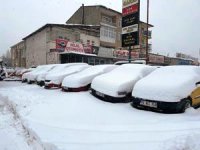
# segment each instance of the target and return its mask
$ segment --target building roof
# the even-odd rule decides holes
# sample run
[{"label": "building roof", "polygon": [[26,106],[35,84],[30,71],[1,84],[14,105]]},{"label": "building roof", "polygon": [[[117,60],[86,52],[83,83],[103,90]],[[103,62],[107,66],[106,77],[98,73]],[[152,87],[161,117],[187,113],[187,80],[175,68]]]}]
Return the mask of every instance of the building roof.
[{"label": "building roof", "polygon": [[91,32],[92,28],[94,32],[97,32],[97,30],[100,30],[100,26],[98,25],[90,25],[76,24],[46,24],[27,36],[22,39],[25,40],[35,34],[43,30],[48,27],[55,27],[70,28],[76,28],[86,30],[90,30]]},{"label": "building roof", "polygon": [[16,44],[10,47],[11,48],[13,48],[21,44],[24,44],[24,41],[21,41]]},{"label": "building roof", "polygon": [[[87,6],[83,6],[86,7],[100,7],[114,12],[122,16],[122,13],[118,11],[107,7],[102,5],[91,5]],[[149,24],[149,27],[155,27],[151,24]],[[66,21],[67,24],[68,20],[70,20],[70,19],[74,14]],[[141,23],[148,24],[142,21],[139,22]],[[79,9],[83,7],[81,5]],[[76,13],[76,12],[75,11],[75,13]]]},{"label": "building roof", "polygon": [[[86,7],[100,7],[114,12],[119,14],[120,16],[122,13],[115,10],[102,5],[90,5],[88,6],[83,6]],[[80,9],[82,7],[81,5]]]}]

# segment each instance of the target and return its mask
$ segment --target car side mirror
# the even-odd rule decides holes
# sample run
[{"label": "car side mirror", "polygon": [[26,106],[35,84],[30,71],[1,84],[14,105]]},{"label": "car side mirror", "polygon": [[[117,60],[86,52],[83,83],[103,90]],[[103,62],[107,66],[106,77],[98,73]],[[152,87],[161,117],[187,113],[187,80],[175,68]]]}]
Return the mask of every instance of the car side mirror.
[{"label": "car side mirror", "polygon": [[196,86],[200,85],[200,81],[196,83]]}]

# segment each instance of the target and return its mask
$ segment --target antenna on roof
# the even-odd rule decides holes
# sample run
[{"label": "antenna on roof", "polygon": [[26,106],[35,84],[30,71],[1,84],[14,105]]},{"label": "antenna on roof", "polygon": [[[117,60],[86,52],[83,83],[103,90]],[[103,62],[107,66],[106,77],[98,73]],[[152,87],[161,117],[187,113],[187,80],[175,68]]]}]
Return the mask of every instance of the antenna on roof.
[{"label": "antenna on roof", "polygon": [[85,22],[85,15],[84,4],[82,4],[82,23],[84,26]]}]

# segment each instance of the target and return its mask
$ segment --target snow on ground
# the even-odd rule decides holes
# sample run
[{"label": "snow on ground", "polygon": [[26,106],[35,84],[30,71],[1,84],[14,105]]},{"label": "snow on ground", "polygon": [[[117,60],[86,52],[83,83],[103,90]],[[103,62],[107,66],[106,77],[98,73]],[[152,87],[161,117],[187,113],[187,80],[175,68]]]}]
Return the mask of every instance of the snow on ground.
[{"label": "snow on ground", "polygon": [[[142,150],[185,150],[200,150],[200,143],[198,140],[200,137],[200,110],[189,109],[185,114],[162,114],[138,110],[133,108],[128,104],[114,104],[103,102],[92,96],[89,92],[73,93],[65,93],[58,90],[46,90],[36,85],[30,85],[13,82],[0,82],[0,101],[6,102],[6,105],[15,108],[18,115],[25,129],[40,145],[44,150],[81,150],[85,149],[90,150]],[[2,120],[7,127],[6,120]],[[0,128],[0,133],[4,133]],[[11,133],[12,136],[16,134]],[[23,139],[21,143],[23,145]]]},{"label": "snow on ground", "polygon": [[42,150],[37,142],[32,138],[27,130],[26,131],[21,121],[15,113],[14,109],[5,105],[6,104],[2,101],[3,99],[4,98],[0,97],[0,149],[3,150],[33,150],[37,149],[38,150]]}]

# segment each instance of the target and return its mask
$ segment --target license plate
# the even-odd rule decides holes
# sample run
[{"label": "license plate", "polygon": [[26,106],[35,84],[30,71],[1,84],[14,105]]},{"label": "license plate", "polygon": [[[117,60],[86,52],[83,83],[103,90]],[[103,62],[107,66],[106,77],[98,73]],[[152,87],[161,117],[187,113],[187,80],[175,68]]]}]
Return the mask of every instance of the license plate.
[{"label": "license plate", "polygon": [[140,105],[145,106],[152,107],[153,108],[157,108],[157,103],[156,102],[142,101],[141,100]]},{"label": "license plate", "polygon": [[104,94],[100,93],[101,92],[96,91],[96,95],[101,96],[99,97],[104,97]]}]

